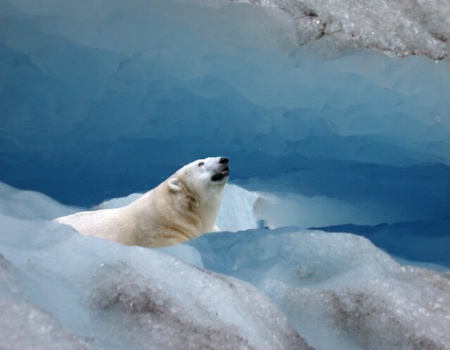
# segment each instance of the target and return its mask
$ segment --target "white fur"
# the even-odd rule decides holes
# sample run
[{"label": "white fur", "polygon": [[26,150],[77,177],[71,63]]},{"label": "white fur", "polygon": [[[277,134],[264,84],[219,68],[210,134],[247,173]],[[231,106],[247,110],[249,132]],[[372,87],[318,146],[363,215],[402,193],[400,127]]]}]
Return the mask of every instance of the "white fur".
[{"label": "white fur", "polygon": [[[228,179],[228,169],[227,164],[220,164],[222,157],[216,157],[195,161],[183,167],[165,181],[130,204],[121,208],[82,212],[56,219],[56,221],[71,226],[84,235],[91,235],[115,241],[128,245],[137,245],[149,247],[159,247],[177,244],[197,237],[204,233],[218,230],[215,221],[222,198],[224,186]],[[213,182],[213,176],[224,171],[223,178]]]}]

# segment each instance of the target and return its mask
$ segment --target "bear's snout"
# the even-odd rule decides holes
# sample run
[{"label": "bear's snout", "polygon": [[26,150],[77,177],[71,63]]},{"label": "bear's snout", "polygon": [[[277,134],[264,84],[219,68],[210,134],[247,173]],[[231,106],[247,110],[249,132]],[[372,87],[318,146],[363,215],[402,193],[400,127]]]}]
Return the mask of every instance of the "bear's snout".
[{"label": "bear's snout", "polygon": [[228,165],[229,159],[225,157],[220,157],[219,162],[219,166],[215,169],[216,173],[212,176],[211,180],[214,181],[220,181],[224,180],[228,177],[229,173],[229,170]]}]

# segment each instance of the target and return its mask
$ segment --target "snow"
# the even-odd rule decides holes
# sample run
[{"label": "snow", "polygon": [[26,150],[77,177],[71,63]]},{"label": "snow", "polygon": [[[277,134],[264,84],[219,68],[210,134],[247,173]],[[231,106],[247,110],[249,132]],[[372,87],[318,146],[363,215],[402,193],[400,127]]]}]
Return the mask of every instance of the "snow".
[{"label": "snow", "polygon": [[[450,189],[449,184],[449,82],[450,2],[443,0],[400,1],[296,0],[157,0],[101,1],[0,0],[0,308],[0,339],[15,348],[111,348],[147,343],[157,329],[162,330],[158,343],[191,341],[198,346],[209,335],[214,342],[242,348],[264,348],[261,338],[273,348],[287,348],[299,339],[283,318],[316,349],[337,348],[448,348],[448,294]],[[226,233],[208,235],[188,244],[154,250],[129,247],[82,236],[49,220],[81,210],[122,206],[159,184],[181,166],[199,158],[224,155],[230,159],[231,183],[227,185],[217,225]],[[164,309],[168,318],[155,320],[151,311],[160,312],[169,302],[180,317]],[[195,301],[190,310],[183,309],[189,298],[177,295],[186,289]],[[210,326],[223,332],[207,333]],[[222,306],[220,296],[232,305]],[[155,293],[155,305],[147,299]],[[253,304],[267,305],[255,311]],[[271,317],[281,321],[274,326]]]},{"label": "snow", "polygon": [[[2,307],[0,337],[3,346],[8,349],[84,348],[89,349],[139,347],[151,345],[155,349],[179,348],[260,349],[309,349],[308,345],[318,349],[395,349],[428,348],[445,349],[450,341],[447,330],[450,325],[450,279],[444,274],[427,269],[401,265],[366,239],[356,235],[295,228],[258,229],[236,232],[210,233],[187,243],[171,247],[155,249],[124,246],[114,242],[80,235],[69,227],[47,220],[32,219],[39,213],[39,217],[47,217],[54,213],[54,207],[63,206],[46,197],[8,187],[9,197],[1,197],[0,216],[0,303]],[[242,222],[244,229],[247,221],[242,219],[261,196],[231,185],[218,221]],[[103,203],[103,207],[127,203],[131,198],[122,198],[113,202]],[[12,215],[10,203],[14,204],[22,217]],[[26,208],[17,202],[29,203]]]}]

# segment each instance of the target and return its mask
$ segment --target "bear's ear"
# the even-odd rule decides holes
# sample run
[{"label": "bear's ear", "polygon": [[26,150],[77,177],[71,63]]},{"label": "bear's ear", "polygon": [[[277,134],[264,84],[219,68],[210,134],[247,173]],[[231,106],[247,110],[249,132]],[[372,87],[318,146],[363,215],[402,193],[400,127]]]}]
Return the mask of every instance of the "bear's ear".
[{"label": "bear's ear", "polygon": [[180,187],[179,179],[175,177],[176,178],[172,178],[168,181],[168,185],[171,191],[176,192],[178,192],[182,190],[181,185]]}]

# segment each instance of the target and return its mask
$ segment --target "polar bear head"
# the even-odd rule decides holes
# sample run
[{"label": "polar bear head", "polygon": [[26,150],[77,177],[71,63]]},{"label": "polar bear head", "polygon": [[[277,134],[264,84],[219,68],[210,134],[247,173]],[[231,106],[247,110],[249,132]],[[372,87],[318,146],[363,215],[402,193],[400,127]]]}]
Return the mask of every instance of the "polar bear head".
[{"label": "polar bear head", "polygon": [[171,191],[176,193],[186,191],[193,193],[196,197],[205,198],[210,196],[211,192],[214,193],[223,188],[228,179],[229,173],[228,158],[224,157],[211,157],[203,159],[197,160],[183,167],[174,174],[168,181],[168,185]]}]

